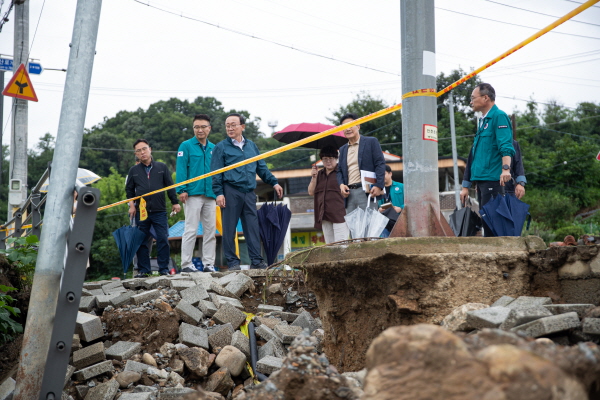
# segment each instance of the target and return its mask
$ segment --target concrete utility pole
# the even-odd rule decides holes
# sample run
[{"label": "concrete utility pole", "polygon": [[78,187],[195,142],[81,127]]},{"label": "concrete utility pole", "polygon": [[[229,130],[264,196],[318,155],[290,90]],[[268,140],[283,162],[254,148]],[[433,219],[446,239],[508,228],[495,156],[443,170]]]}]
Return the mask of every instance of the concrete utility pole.
[{"label": "concrete utility pole", "polygon": [[52,184],[49,189],[40,244],[23,341],[14,400],[27,400],[39,398],[44,369],[47,357],[60,286],[71,213],[86,112],[102,2],[101,0],[78,0],[77,5],[67,73],[55,148],[52,164]]},{"label": "concrete utility pole", "polygon": [[[10,155],[9,179],[20,179],[22,184],[22,202],[26,200],[27,196],[27,154],[28,132],[28,100],[13,98],[12,121],[11,132]],[[29,52],[29,0],[17,0],[15,3],[14,14],[15,24],[14,33],[13,70],[15,73],[22,62],[27,68]],[[13,206],[19,206],[9,204],[8,209],[7,221],[12,218],[13,210]]]},{"label": "concrete utility pole", "polygon": [[[410,236],[433,236],[430,221],[431,207],[436,218],[439,216],[438,150],[437,133],[436,97],[426,96],[417,96],[404,99],[402,109],[402,128],[404,183],[406,187],[405,200],[408,222],[407,231]],[[422,89],[432,89],[435,94],[436,82],[435,53],[434,0],[401,0],[401,48],[402,90],[403,94]]]},{"label": "concrete utility pole", "polygon": [[449,93],[449,111],[450,121],[451,135],[452,151],[454,176],[455,188],[455,201],[457,209],[461,209],[462,207],[460,200],[460,192],[461,184],[459,180],[459,177],[457,161],[457,153],[456,136],[455,129],[454,108],[453,95],[451,91]]}]

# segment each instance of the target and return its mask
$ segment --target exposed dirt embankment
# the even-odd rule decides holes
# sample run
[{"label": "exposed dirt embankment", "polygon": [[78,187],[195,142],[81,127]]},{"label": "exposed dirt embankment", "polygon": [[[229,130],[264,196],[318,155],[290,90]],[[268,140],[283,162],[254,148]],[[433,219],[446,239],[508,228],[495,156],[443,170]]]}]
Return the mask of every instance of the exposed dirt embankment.
[{"label": "exposed dirt embankment", "polygon": [[[325,350],[333,364],[343,371],[355,371],[364,367],[366,351],[372,340],[381,332],[390,326],[423,323],[438,323],[456,307],[471,302],[491,303],[504,295],[517,297],[530,294],[531,270],[529,266],[529,256],[535,249],[544,246],[533,239],[521,238],[497,238],[478,247],[472,238],[431,238],[430,245],[422,238],[400,238],[388,240],[384,243],[370,242],[349,245],[345,248],[324,249],[322,254],[313,253],[303,262],[294,263],[294,257],[290,260],[292,265],[306,270],[309,287],[316,295],[325,333]],[[350,255],[356,258],[345,258]]]}]

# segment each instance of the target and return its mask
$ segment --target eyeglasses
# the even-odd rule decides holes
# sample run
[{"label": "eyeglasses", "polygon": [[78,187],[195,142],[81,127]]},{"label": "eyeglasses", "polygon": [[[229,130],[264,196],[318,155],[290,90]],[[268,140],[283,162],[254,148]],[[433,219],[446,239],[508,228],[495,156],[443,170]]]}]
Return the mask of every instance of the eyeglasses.
[{"label": "eyeglasses", "polygon": [[485,97],[487,95],[483,95],[479,96],[471,96],[470,99],[472,101],[477,98],[481,97]]},{"label": "eyeglasses", "polygon": [[202,130],[206,129],[211,126],[209,125],[197,125],[193,126],[194,131],[195,130],[198,130],[202,129]]},{"label": "eyeglasses", "polygon": [[135,154],[145,152],[149,150],[149,147],[142,147],[144,148],[137,149],[133,152],[137,153]]},{"label": "eyeglasses", "polygon": [[332,162],[336,160],[336,158],[332,157],[323,157],[320,159],[324,162]]},{"label": "eyeglasses", "polygon": [[225,125],[226,129],[236,129],[237,127],[243,125],[241,124],[227,124]]}]

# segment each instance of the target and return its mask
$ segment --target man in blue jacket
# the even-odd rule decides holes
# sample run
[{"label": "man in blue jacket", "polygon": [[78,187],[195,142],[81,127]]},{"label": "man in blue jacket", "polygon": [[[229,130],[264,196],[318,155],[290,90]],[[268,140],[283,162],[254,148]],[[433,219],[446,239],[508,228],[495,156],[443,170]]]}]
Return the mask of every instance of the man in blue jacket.
[{"label": "man in blue jacket", "polygon": [[[367,205],[368,194],[375,198],[381,195],[384,186],[385,162],[379,142],[375,137],[368,137],[360,135],[360,125],[344,130],[345,137],[350,141],[339,149],[339,159],[337,177],[342,196],[346,199],[346,212],[347,214],[359,207],[365,209]],[[369,193],[365,193],[361,183],[361,170],[375,173],[376,181],[371,187]],[[340,118],[340,125],[359,118],[352,113],[348,113]],[[370,207],[377,209],[376,201],[371,203]]]},{"label": "man in blue jacket", "polygon": [[[257,217],[255,187],[256,189],[256,174],[266,183],[272,185],[279,198],[283,197],[283,190],[276,179],[268,169],[264,159],[225,172],[214,176],[212,185],[216,198],[216,205],[222,208],[223,237],[223,248],[229,270],[240,270],[240,258],[236,255],[234,238],[238,219],[241,219],[243,231],[251,261],[251,269],[263,269],[268,268],[261,255],[260,246],[259,225]],[[243,136],[245,125],[245,119],[241,114],[233,113],[227,117],[225,126],[228,138],[218,143],[213,151],[210,170],[214,171],[256,156],[261,154],[255,143]]]},{"label": "man in blue jacket", "polygon": [[[471,106],[473,111],[482,113],[471,152],[472,163],[470,165],[471,174],[470,181],[477,184],[477,193],[480,207],[484,206],[492,197],[501,193],[501,188],[511,180],[510,166],[512,157],[516,154],[512,142],[512,129],[509,117],[495,105],[495,90],[489,83],[481,83],[473,91],[471,97]],[[463,205],[468,195],[469,182],[464,181],[460,195]],[[485,237],[494,236],[484,220],[483,225]]]},{"label": "man in blue jacket", "polygon": [[[185,230],[182,238],[181,257],[181,267],[183,272],[199,272],[191,261],[196,241],[198,226],[201,221],[203,230],[202,258],[203,272],[214,272],[216,241],[215,235],[216,231],[216,210],[215,195],[212,189],[212,177],[176,187],[179,199],[184,206],[185,216]],[[207,140],[211,130],[210,116],[203,114],[196,114],[193,120],[194,137],[183,142],[178,149],[176,171],[176,184],[200,176],[210,172],[211,156],[215,145]]]}]

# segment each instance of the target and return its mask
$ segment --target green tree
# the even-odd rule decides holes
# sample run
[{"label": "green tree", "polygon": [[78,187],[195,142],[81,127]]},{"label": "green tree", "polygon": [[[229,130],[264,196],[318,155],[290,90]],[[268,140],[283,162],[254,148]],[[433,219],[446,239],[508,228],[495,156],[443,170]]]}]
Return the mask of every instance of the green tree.
[{"label": "green tree", "polygon": [[40,138],[34,149],[30,149],[28,152],[28,183],[29,189],[33,188],[39,180],[42,175],[46,170],[53,157],[55,144],[55,138],[50,133],[46,133],[42,138]]}]

